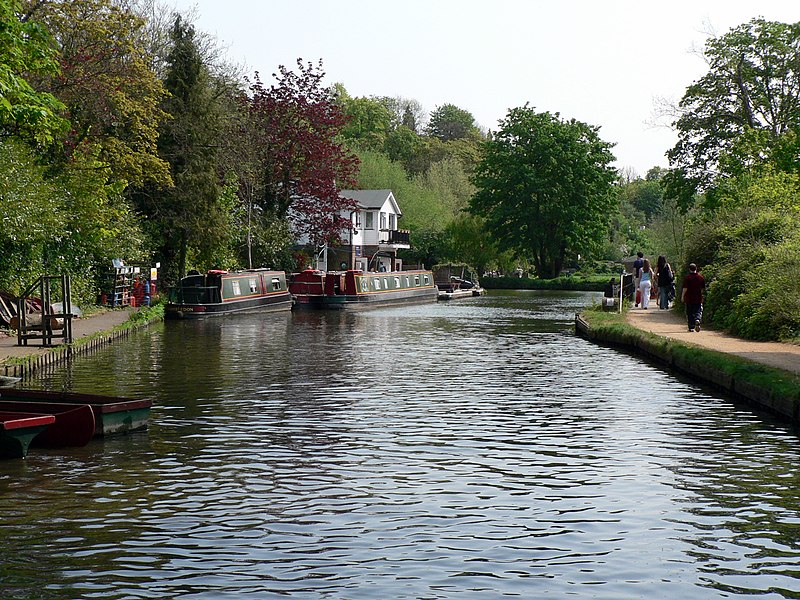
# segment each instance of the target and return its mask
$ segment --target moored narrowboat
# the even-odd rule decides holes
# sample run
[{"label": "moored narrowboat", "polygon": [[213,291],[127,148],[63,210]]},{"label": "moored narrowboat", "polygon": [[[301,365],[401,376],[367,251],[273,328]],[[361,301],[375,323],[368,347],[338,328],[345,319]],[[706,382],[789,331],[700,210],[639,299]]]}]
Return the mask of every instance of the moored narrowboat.
[{"label": "moored narrowboat", "polygon": [[170,289],[168,303],[165,307],[165,317],[174,319],[185,318],[200,318],[218,316],[247,311],[270,311],[291,310],[292,298],[287,286],[286,275],[283,271],[274,271],[266,269],[253,269],[244,271],[231,272],[220,270],[210,270],[206,274],[192,273],[181,279],[180,284]]},{"label": "moored narrowboat", "polygon": [[289,286],[294,298],[295,308],[350,309],[370,308],[379,306],[435,302],[438,294],[431,271],[421,270],[379,272],[364,272],[360,270],[334,271],[325,272],[311,269],[299,273],[293,274]]}]

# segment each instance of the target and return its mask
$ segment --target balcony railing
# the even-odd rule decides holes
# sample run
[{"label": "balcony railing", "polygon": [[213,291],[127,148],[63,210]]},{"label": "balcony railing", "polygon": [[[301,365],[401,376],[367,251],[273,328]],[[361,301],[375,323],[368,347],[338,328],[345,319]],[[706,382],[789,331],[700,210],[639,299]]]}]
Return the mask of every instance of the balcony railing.
[{"label": "balcony railing", "polygon": [[406,230],[389,230],[383,229],[379,231],[378,240],[380,244],[409,245],[410,239],[409,241],[410,232]]}]

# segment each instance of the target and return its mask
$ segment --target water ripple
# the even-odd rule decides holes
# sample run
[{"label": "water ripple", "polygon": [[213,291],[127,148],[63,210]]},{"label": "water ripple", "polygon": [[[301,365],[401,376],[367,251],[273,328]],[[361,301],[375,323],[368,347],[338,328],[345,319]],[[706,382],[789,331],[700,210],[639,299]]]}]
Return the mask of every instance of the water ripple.
[{"label": "water ripple", "polygon": [[97,442],[78,450],[33,452],[26,460],[0,463],[0,509],[3,515],[1,590],[6,598],[305,598],[445,598],[546,597],[639,598],[800,597],[800,481],[795,469],[800,453],[795,432],[632,357],[563,334],[589,295],[519,292],[497,294],[460,303],[347,313],[307,313],[246,317],[199,323],[168,323],[42,378],[40,386],[156,398],[150,432]]}]

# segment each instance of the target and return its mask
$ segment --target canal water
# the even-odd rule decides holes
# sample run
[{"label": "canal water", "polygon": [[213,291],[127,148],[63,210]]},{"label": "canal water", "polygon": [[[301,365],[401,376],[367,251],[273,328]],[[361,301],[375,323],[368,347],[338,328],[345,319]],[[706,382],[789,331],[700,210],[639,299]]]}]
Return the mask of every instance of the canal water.
[{"label": "canal water", "polygon": [[25,460],[0,462],[0,596],[4,598],[500,598],[800,598],[800,489],[797,470],[800,449],[797,433],[710,391],[625,353],[593,345],[570,334],[575,312],[598,298],[588,293],[501,292],[466,301],[348,313],[323,312],[241,316],[205,322],[167,322],[28,382],[25,386],[153,398],[150,431],[96,442],[82,449],[32,451]]}]

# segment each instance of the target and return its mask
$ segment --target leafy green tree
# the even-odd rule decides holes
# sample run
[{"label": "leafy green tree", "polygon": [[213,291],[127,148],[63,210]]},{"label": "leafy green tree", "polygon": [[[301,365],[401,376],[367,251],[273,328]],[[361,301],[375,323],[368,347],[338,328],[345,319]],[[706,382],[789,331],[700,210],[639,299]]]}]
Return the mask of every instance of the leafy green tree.
[{"label": "leafy green tree", "polygon": [[469,112],[452,104],[445,104],[438,107],[431,113],[429,122],[426,128],[426,133],[445,142],[470,137],[479,137],[480,134],[473,115]]},{"label": "leafy green tree", "polygon": [[40,144],[50,143],[65,130],[68,124],[61,116],[65,106],[49,93],[35,90],[27,78],[30,74],[41,77],[59,73],[57,58],[49,34],[43,26],[30,20],[22,21],[19,13],[21,6],[18,0],[6,0],[0,4],[0,83],[0,137],[19,136]]},{"label": "leafy green tree", "polygon": [[[792,131],[797,132],[800,123],[800,23],[786,24],[757,18],[707,42],[704,55],[709,67],[708,73],[688,87],[679,105],[680,116],[675,123],[679,136],[677,144],[667,153],[673,170],[665,177],[670,196],[678,198],[684,206],[690,206],[696,192],[710,189],[719,177],[749,166],[753,158],[771,151],[783,136]],[[736,142],[745,134],[750,135],[760,151],[741,152]],[[732,161],[737,155],[742,162]]]},{"label": "leafy green tree", "polygon": [[392,116],[388,109],[377,99],[367,98],[356,98],[340,95],[339,100],[346,122],[342,129],[341,134],[343,138],[351,141],[359,148],[371,150],[383,150],[392,127]]},{"label": "leafy green tree", "polygon": [[590,255],[601,247],[607,235],[609,218],[614,209],[615,195],[612,187],[617,175],[610,165],[615,160],[610,150],[612,145],[601,140],[597,134],[598,128],[574,120],[562,121],[557,114],[537,113],[527,106],[510,110],[493,139],[484,143],[485,156],[477,168],[472,181],[478,190],[471,200],[471,212],[486,219],[486,228],[497,242],[501,251],[510,250],[524,257],[531,257],[539,277],[557,277],[568,254]]},{"label": "leafy green tree", "polygon": [[164,186],[170,183],[168,166],[157,154],[158,127],[165,116],[159,105],[165,95],[164,88],[151,67],[153,60],[138,42],[145,22],[116,0],[84,0],[80,2],[67,2],[24,0],[25,19],[41,21],[55,38],[61,61],[61,70],[57,77],[52,73],[37,78],[36,84],[54,95],[65,105],[72,128],[64,144],[59,147],[62,163],[73,159],[73,153],[86,145],[98,145],[97,159],[109,166],[113,180],[123,180],[132,185],[154,184]]},{"label": "leafy green tree", "polygon": [[147,217],[148,231],[158,249],[158,257],[165,265],[167,276],[171,278],[184,276],[190,255],[207,265],[217,246],[226,236],[227,217],[222,209],[220,182],[217,170],[217,157],[223,117],[213,79],[196,45],[194,28],[177,16],[171,32],[173,46],[168,58],[167,76],[164,84],[170,95],[162,107],[171,117],[162,127],[158,142],[160,155],[170,166],[170,177],[174,185],[164,190],[150,189],[137,195],[140,208]]}]

